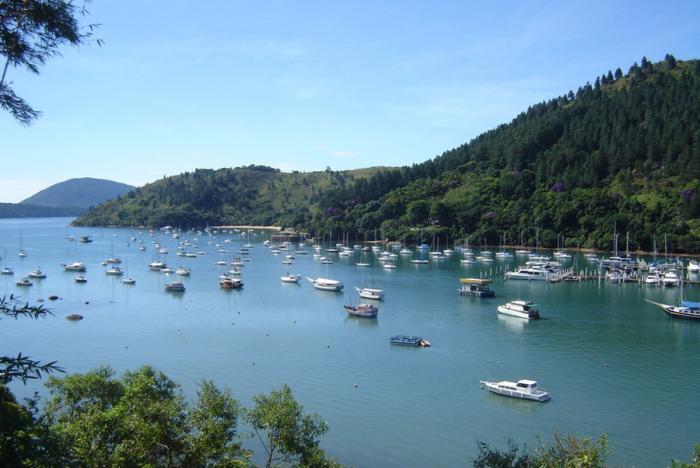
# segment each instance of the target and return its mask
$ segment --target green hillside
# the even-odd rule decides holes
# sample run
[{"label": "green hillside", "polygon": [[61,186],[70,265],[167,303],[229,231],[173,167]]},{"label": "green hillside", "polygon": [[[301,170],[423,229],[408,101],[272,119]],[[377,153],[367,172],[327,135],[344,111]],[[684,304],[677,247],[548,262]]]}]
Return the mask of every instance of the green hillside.
[{"label": "green hillside", "polygon": [[85,209],[99,204],[107,200],[123,195],[133,189],[133,186],[121,183],[103,179],[87,178],[74,178],[53,185],[35,194],[20,203],[25,204],[49,207],[77,207]]},{"label": "green hillside", "polygon": [[0,203],[0,218],[23,218],[46,217],[68,217],[77,216],[84,212],[85,208],[75,207],[49,207],[18,203]]},{"label": "green hillside", "polygon": [[700,61],[678,61],[671,56],[655,65],[644,59],[626,72],[612,70],[575,91],[531,107],[511,121],[435,158],[414,166],[357,173],[331,171],[305,174],[283,174],[268,168],[223,169],[218,171],[201,170],[155,182],[118,200],[104,204],[79,219],[77,224],[158,225],[168,224],[185,226],[227,223],[271,223],[296,226],[314,232],[349,232],[360,236],[378,229],[384,238],[430,239],[434,235],[456,239],[469,238],[473,244],[498,244],[504,232],[508,243],[534,243],[537,232],[542,246],[555,246],[562,235],[567,245],[610,249],[614,230],[630,233],[631,248],[651,250],[655,238],[661,249],[665,234],[673,251],[700,252]]}]

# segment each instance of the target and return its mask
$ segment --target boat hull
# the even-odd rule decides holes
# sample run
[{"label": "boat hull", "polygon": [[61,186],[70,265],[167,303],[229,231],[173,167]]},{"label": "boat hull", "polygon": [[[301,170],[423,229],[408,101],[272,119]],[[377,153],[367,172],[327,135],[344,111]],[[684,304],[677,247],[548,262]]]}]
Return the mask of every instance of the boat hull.
[{"label": "boat hull", "polygon": [[500,395],[508,397],[539,402],[544,402],[549,400],[550,398],[547,392],[529,393],[501,388],[494,382],[480,381],[481,385],[491,392]]},{"label": "boat hull", "polygon": [[532,317],[529,313],[511,309],[507,307],[503,306],[498,306],[497,311],[502,314],[520,318],[528,320],[535,320],[540,317]]}]

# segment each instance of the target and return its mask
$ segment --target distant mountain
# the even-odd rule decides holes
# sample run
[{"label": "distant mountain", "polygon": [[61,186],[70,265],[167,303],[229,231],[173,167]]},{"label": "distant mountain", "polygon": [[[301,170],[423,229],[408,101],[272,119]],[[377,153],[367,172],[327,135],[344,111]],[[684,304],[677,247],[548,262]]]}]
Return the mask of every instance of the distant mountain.
[{"label": "distant mountain", "polygon": [[39,206],[27,204],[15,203],[0,203],[0,218],[33,218],[38,217],[71,217],[81,215],[87,208],[73,207],[53,207]]},{"label": "distant mountain", "polygon": [[134,186],[108,180],[91,178],[75,178],[50,186],[19,203],[47,207],[72,207],[87,208],[98,205],[103,202],[126,194],[135,188]]}]

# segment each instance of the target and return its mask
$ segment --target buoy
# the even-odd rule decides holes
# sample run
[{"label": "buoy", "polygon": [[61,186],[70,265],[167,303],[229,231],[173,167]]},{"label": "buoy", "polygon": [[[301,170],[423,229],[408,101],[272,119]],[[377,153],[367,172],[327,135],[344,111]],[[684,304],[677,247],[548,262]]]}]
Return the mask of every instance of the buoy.
[{"label": "buoy", "polygon": [[358,388],[358,384],[356,382],[354,385],[354,388]]},{"label": "buoy", "polygon": [[55,295],[52,295],[47,298],[51,301],[54,301],[59,299],[59,297]]}]

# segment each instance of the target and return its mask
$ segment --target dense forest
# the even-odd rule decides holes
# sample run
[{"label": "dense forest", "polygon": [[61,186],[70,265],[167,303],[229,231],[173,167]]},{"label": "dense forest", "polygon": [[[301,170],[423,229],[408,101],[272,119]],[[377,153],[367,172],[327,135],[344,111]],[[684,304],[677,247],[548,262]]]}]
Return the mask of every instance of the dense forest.
[{"label": "dense forest", "polygon": [[415,241],[450,238],[450,242],[467,238],[474,244],[497,245],[505,235],[506,244],[534,244],[537,237],[540,246],[556,246],[558,240],[571,247],[611,249],[614,232],[629,233],[631,249],[651,250],[656,243],[661,250],[666,237],[670,251],[700,253],[700,60],[681,61],[668,54],[664,61],[654,64],[644,58],[625,73],[620,69],[607,72],[576,91],[532,106],[511,121],[435,158],[410,167],[286,174],[263,166],[215,170],[201,170],[163,179],[135,190],[117,200],[100,205],[76,221],[80,225],[158,226],[167,224],[184,227],[224,224],[274,224],[296,227],[314,234],[351,233],[351,238],[361,238],[378,230],[380,237]]},{"label": "dense forest", "polygon": [[18,218],[41,217],[67,217],[80,215],[86,208],[66,206],[68,207],[52,207],[42,206],[20,203],[0,203],[0,218]]}]

